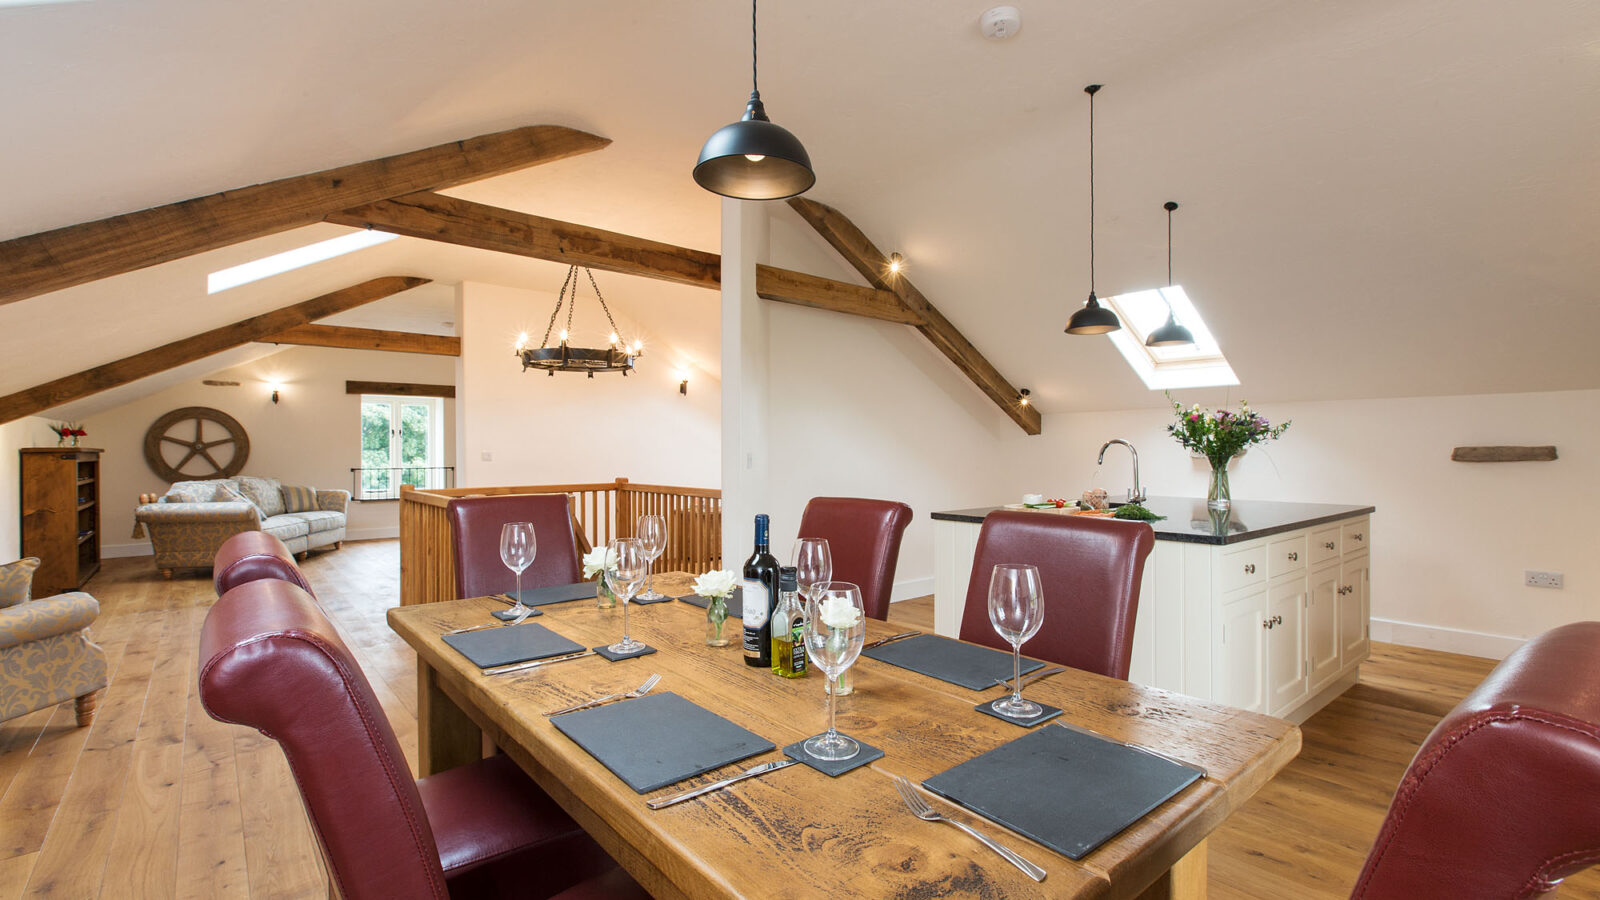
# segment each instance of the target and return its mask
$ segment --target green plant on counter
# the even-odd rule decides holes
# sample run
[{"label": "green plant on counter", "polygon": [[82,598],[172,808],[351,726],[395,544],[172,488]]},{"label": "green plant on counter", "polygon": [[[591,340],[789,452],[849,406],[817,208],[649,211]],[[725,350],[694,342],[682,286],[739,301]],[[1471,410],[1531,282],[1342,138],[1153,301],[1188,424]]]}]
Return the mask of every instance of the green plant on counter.
[{"label": "green plant on counter", "polygon": [[1130,502],[1117,507],[1113,514],[1113,518],[1141,521],[1159,521],[1168,517],[1156,514],[1143,505]]}]

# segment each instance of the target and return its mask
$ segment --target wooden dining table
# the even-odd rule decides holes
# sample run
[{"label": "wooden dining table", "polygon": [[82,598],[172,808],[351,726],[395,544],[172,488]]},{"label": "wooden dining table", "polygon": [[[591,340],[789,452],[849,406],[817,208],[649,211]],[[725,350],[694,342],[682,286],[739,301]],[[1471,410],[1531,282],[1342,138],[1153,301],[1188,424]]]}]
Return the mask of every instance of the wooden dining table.
[{"label": "wooden dining table", "polygon": [[[604,694],[632,690],[656,672],[663,676],[655,692],[671,691],[783,747],[827,729],[823,675],[788,680],[744,664],[737,618],[727,622],[734,643],[718,649],[705,645],[705,610],[677,600],[631,607],[631,633],[658,652],[613,663],[597,655],[509,674],[487,676],[440,638],[444,631],[487,622],[488,612],[507,608],[501,599],[478,598],[390,609],[388,623],[418,654],[420,767],[424,776],[481,757],[488,741],[508,754],[656,898],[927,898],[951,896],[1041,898],[1196,898],[1205,896],[1206,836],[1297,755],[1300,731],[1287,721],[1072,669],[1028,686],[1026,696],[1062,708],[1064,722],[1202,767],[1208,774],[1078,861],[926,793],[933,808],[989,834],[1048,871],[1039,884],[956,828],[914,818],[894,789],[891,773],[921,781],[1025,734],[1025,729],[974,711],[975,704],[998,697],[1001,690],[973,691],[863,656],[851,669],[854,692],[839,699],[838,730],[884,750],[883,758],[835,778],[798,764],[674,806],[652,811],[645,802],[726,777],[756,763],[784,758],[778,749],[641,796],[555,727],[544,712]],[[588,600],[546,605],[535,621],[589,648],[621,639],[623,611]],[[672,596],[691,593],[689,575],[658,574],[656,588]],[[869,618],[867,641],[906,630]]]}]

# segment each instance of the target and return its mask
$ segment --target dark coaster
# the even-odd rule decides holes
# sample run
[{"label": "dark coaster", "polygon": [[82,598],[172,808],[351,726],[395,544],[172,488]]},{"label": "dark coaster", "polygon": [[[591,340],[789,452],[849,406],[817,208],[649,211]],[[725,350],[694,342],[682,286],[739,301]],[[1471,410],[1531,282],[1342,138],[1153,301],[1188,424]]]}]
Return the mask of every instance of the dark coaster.
[{"label": "dark coaster", "polygon": [[[734,592],[726,601],[730,619],[742,618],[742,587],[735,587]],[[709,599],[695,594],[690,594],[677,598],[681,601],[704,609],[709,605]]]},{"label": "dark coaster", "polygon": [[597,654],[611,661],[616,661],[643,656],[657,652],[656,648],[647,645],[641,649],[630,653],[621,654],[615,653],[609,649],[609,645],[604,645],[593,648]]},{"label": "dark coaster", "polygon": [[638,597],[633,598],[630,602],[643,605],[665,602],[676,599],[670,596],[664,595],[653,599],[645,599]]},{"label": "dark coaster", "polygon": [[1043,710],[1040,715],[1025,719],[1006,715],[994,709],[992,704],[1008,698],[1002,697],[995,700],[980,704],[974,707],[975,710],[1013,724],[1025,727],[1032,727],[1048,721],[1062,714],[1062,709],[1035,701]]},{"label": "dark coaster", "polygon": [[857,755],[847,760],[833,761],[820,760],[811,756],[803,748],[807,738],[783,748],[783,754],[830,776],[835,777],[880,759],[885,755],[882,750],[855,738],[860,748]]},{"label": "dark coaster", "polygon": [[[505,610],[498,610],[491,613],[493,617],[502,621],[511,621],[517,618],[518,615],[512,607]],[[529,618],[543,615],[543,611],[537,608],[530,607]]]}]

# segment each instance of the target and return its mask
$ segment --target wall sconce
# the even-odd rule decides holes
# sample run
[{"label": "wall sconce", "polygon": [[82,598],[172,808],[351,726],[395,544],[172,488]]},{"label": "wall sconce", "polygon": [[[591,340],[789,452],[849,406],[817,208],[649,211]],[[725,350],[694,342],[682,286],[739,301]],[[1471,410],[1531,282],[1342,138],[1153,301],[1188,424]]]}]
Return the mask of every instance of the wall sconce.
[{"label": "wall sconce", "polygon": [[680,381],[679,388],[679,393],[686,396],[688,387],[688,379],[686,377]]},{"label": "wall sconce", "polygon": [[280,402],[280,393],[284,388],[283,384],[274,382],[268,385],[271,392],[270,397],[272,403],[276,405]]}]

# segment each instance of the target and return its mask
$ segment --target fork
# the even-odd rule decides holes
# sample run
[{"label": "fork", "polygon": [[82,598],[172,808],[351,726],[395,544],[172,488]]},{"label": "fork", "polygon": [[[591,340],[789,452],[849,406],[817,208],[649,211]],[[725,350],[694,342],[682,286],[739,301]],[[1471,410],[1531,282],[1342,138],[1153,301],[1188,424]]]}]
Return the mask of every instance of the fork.
[{"label": "fork", "polygon": [[533,607],[527,607],[513,619],[501,622],[490,623],[456,629],[444,632],[441,636],[459,634],[496,627],[516,625],[521,623],[531,615],[534,609]]},{"label": "fork", "polygon": [[921,796],[909,780],[899,775],[891,775],[896,789],[911,812],[920,819],[932,822],[944,822],[956,827],[978,840],[1012,864],[1036,882],[1043,882],[1047,874],[1045,870],[1025,859],[1015,852],[959,821],[945,817],[936,812]]},{"label": "fork", "polygon": [[663,677],[659,674],[653,674],[639,687],[633,691],[608,695],[563,708],[543,713],[547,717],[553,717],[601,705],[615,700],[630,699],[635,699],[649,692]]}]

